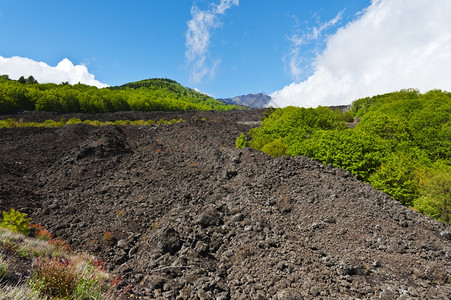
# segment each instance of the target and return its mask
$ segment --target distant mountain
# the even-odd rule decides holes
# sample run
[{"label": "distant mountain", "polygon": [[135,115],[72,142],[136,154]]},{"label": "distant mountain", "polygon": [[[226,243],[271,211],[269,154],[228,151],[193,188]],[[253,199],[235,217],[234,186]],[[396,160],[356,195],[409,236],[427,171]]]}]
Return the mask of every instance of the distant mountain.
[{"label": "distant mountain", "polygon": [[233,97],[234,98],[226,98],[218,99],[218,100],[227,104],[234,105],[239,105],[248,107],[253,108],[261,108],[265,107],[269,104],[272,99],[271,97],[263,93],[260,93],[256,94],[251,94]]}]

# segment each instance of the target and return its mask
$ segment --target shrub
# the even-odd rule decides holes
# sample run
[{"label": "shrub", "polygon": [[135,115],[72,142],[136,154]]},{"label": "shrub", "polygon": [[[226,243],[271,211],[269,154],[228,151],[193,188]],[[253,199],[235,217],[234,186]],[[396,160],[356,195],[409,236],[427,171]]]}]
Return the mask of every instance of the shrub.
[{"label": "shrub", "polygon": [[246,148],[248,145],[247,139],[244,133],[241,133],[239,137],[236,140],[236,148],[239,149]]},{"label": "shrub", "polygon": [[80,279],[78,274],[76,273],[70,261],[64,258],[51,258],[53,259],[38,260],[35,264],[34,273],[30,283],[33,288],[34,289],[47,296],[63,298],[67,298],[73,294],[77,286]]},{"label": "shrub", "polygon": [[114,237],[112,233],[108,231],[104,232],[103,236],[103,240],[106,242],[108,242],[112,241]]},{"label": "shrub", "polygon": [[418,170],[415,174],[421,188],[420,193],[420,197],[414,200],[414,206],[419,212],[446,223],[451,223],[451,167],[440,163],[433,169],[426,169]]},{"label": "shrub", "polygon": [[275,110],[276,112],[276,108],[275,108],[272,106],[265,108],[264,111],[263,119],[265,119],[269,117]]},{"label": "shrub", "polygon": [[29,224],[31,220],[30,218],[27,218],[27,214],[18,212],[14,209],[12,209],[8,212],[4,211],[3,214],[3,218],[0,224],[0,227],[8,228],[14,232],[21,233],[25,235],[28,235],[29,231]]},{"label": "shrub", "polygon": [[36,224],[30,224],[29,227],[32,236],[40,240],[43,240],[48,241],[52,239],[52,234],[45,229],[42,225]]},{"label": "shrub", "polygon": [[33,276],[30,282],[30,286],[41,295],[66,299],[103,299],[113,295],[114,291],[117,286],[117,280],[103,270],[103,264],[99,264],[94,258],[86,255],[81,255],[67,259],[61,258],[41,259],[36,261]]},{"label": "shrub", "polygon": [[69,119],[66,123],[67,125],[72,124],[78,124],[82,122],[79,118],[73,118]]},{"label": "shrub", "polygon": [[273,157],[281,156],[285,155],[285,153],[288,147],[287,145],[283,143],[281,138],[279,138],[263,146],[261,150],[262,151],[267,154]]},{"label": "shrub", "polygon": [[348,122],[346,123],[350,123],[354,121],[354,117],[353,116],[349,111],[346,111],[341,114],[343,121]]},{"label": "shrub", "polygon": [[395,199],[407,206],[412,206],[414,198],[418,197],[418,190],[419,188],[418,183],[413,176],[414,172],[419,166],[417,158],[400,151],[399,153],[393,153],[387,157],[387,161],[378,168],[378,170],[369,177],[369,181],[373,187],[388,194]]}]

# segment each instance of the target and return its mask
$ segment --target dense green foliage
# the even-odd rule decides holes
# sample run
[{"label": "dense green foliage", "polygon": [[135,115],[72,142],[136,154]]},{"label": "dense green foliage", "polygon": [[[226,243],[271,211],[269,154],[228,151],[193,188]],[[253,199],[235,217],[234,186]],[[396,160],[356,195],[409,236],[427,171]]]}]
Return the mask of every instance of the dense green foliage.
[{"label": "dense green foliage", "polygon": [[248,146],[247,138],[246,137],[244,133],[241,133],[239,137],[237,138],[236,143],[236,148],[240,149],[245,148]]},{"label": "dense green foliage", "polygon": [[230,110],[235,109],[239,107],[225,104],[206,95],[185,87],[170,79],[150,79],[132,83],[117,87],[99,89],[99,88],[82,84],[71,85],[66,83],[58,84],[40,84],[31,76],[27,79],[21,77],[19,81],[10,80],[6,74],[0,77],[0,113],[5,113],[22,110],[35,110],[52,111],[64,113],[71,112],[96,113],[122,111],[170,111],[193,110]]},{"label": "dense green foliage", "polygon": [[21,233],[25,235],[27,235],[29,231],[29,226],[31,219],[27,217],[27,214],[19,212],[12,208],[9,212],[3,211],[2,214],[3,217],[0,223],[0,227],[5,228],[7,228],[12,231],[17,233]]},{"label": "dense green foliage", "polygon": [[[451,93],[435,90],[422,95],[417,90],[402,90],[402,91],[354,101],[349,113],[342,113],[323,107],[305,109],[293,107],[278,109],[262,121],[261,127],[251,130],[248,134],[251,138],[249,145],[272,156],[289,155],[304,155],[325,163],[345,169],[406,205],[444,222],[451,223]],[[350,129],[346,124],[355,117],[361,118],[355,129]]]}]

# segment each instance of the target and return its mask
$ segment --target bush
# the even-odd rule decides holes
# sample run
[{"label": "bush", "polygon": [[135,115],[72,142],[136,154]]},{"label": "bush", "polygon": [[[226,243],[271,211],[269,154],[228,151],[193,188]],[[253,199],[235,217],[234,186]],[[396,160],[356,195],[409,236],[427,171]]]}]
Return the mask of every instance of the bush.
[{"label": "bush", "polygon": [[370,176],[369,181],[373,187],[388,194],[395,199],[399,200],[402,203],[407,206],[412,206],[414,200],[419,196],[419,189],[418,182],[413,175],[416,169],[420,167],[416,158],[403,152],[394,153],[389,156],[386,163],[382,164],[378,170]]},{"label": "bush", "polygon": [[52,239],[52,234],[48,231],[41,225],[37,224],[31,224],[30,223],[29,228],[31,232],[31,236],[32,236],[40,240],[43,240],[48,241]]},{"label": "bush", "polygon": [[8,212],[4,211],[3,214],[3,218],[0,224],[0,227],[8,228],[14,232],[21,233],[25,235],[28,235],[29,231],[29,226],[31,219],[27,218],[27,214],[18,212],[14,209],[12,209]]},{"label": "bush", "polygon": [[276,157],[285,155],[285,153],[288,147],[287,145],[283,143],[281,138],[279,138],[269,143],[262,147],[261,151],[273,157]]},{"label": "bush", "polygon": [[30,281],[30,287],[41,295],[66,299],[103,299],[113,292],[119,282],[117,279],[112,277],[102,269],[102,265],[98,266],[92,257],[78,256],[69,259],[63,258],[40,259],[35,262],[33,277]]},{"label": "bush", "polygon": [[79,282],[79,275],[75,273],[72,266],[68,260],[63,258],[54,258],[50,259],[37,261],[35,267],[33,277],[31,281],[31,286],[43,294],[47,296],[63,298],[67,298],[73,294]]},{"label": "bush", "polygon": [[354,121],[354,117],[353,116],[349,111],[346,111],[341,114],[342,116],[343,121],[348,122],[346,123],[350,123]]},{"label": "bush", "polygon": [[244,133],[241,133],[239,137],[236,140],[236,148],[239,149],[246,148],[248,145],[247,139]]},{"label": "bush", "polygon": [[[305,155],[326,164],[332,164],[336,167],[339,167],[349,171],[363,180],[368,180],[368,177],[381,165],[389,150],[387,144],[381,139],[375,136],[355,130],[348,129],[339,131],[317,131],[313,138],[293,144],[287,153],[298,155]],[[304,153],[296,153],[295,150],[304,151]]]},{"label": "bush", "polygon": [[416,172],[415,176],[418,180],[420,187],[420,196],[413,201],[414,206],[419,212],[446,223],[451,223],[451,167],[444,164],[439,163],[434,166],[434,169],[421,169]]}]

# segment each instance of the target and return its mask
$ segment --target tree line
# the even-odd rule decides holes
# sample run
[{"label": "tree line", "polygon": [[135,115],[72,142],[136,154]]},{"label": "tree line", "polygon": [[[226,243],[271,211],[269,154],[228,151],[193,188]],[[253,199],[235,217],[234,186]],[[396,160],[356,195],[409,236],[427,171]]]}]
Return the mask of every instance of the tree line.
[{"label": "tree line", "polygon": [[50,83],[40,84],[31,75],[27,78],[21,77],[18,81],[9,79],[8,75],[1,75],[0,80],[0,113],[6,113],[24,110],[34,110],[51,111],[63,113],[77,112],[86,113],[97,113],[121,111],[171,111],[194,110],[227,110],[238,109],[238,106],[228,105],[206,95],[185,87],[172,80],[166,79],[151,79],[130,83],[119,87],[99,88],[82,84],[71,85],[66,82],[59,84]]}]

